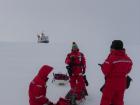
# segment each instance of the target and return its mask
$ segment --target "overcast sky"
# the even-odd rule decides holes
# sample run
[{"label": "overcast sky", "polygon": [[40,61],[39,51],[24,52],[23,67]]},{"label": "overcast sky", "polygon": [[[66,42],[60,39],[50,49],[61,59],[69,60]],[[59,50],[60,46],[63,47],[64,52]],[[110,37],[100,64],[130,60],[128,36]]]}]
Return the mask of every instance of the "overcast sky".
[{"label": "overcast sky", "polygon": [[63,41],[80,40],[81,36],[85,40],[96,40],[100,41],[102,39],[107,40],[108,36],[112,39],[120,39],[125,40],[129,42],[140,42],[140,0],[0,0],[0,41],[36,41],[37,39],[36,34],[42,32],[42,31],[49,35],[49,38],[54,41],[57,37],[57,41]]}]

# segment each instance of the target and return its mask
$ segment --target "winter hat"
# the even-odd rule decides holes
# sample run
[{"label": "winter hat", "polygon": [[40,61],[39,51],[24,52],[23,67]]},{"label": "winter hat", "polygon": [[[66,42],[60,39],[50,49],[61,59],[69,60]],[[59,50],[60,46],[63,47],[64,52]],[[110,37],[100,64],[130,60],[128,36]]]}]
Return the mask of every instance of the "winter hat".
[{"label": "winter hat", "polygon": [[79,49],[76,43],[74,41],[72,44],[72,50],[76,50]]},{"label": "winter hat", "polygon": [[120,40],[113,40],[111,45],[111,49],[120,50],[124,49],[123,48],[123,42]]}]

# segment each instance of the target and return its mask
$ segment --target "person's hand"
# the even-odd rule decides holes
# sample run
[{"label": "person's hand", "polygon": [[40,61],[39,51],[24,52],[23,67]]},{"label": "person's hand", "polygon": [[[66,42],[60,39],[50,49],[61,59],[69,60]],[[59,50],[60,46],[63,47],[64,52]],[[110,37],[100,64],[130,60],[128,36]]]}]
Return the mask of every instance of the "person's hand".
[{"label": "person's hand", "polygon": [[67,70],[70,70],[71,68],[68,64],[66,67]]},{"label": "person's hand", "polygon": [[101,67],[103,65],[99,63],[98,65]]}]

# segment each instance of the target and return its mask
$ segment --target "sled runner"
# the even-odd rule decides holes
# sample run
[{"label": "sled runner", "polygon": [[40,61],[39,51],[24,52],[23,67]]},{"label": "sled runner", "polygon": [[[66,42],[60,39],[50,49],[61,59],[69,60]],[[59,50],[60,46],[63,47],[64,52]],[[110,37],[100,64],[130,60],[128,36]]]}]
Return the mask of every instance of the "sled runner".
[{"label": "sled runner", "polygon": [[67,74],[57,73],[53,73],[53,78],[52,83],[55,82],[60,85],[66,85],[64,84],[68,83],[69,79],[69,76]]}]

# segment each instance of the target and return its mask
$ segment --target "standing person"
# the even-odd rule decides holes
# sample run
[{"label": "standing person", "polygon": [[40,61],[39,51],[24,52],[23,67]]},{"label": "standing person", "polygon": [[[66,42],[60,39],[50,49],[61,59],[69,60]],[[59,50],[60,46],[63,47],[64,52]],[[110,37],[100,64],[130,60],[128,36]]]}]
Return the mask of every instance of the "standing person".
[{"label": "standing person", "polygon": [[79,95],[76,98],[80,100],[82,97],[81,93],[84,92],[85,92],[84,94],[86,93],[87,96],[87,93],[85,85],[86,85],[85,83],[85,79],[83,75],[85,74],[86,66],[86,61],[83,53],[80,52],[78,47],[76,43],[74,41],[72,44],[72,48],[70,53],[67,56],[65,60],[65,62],[68,66],[67,67],[70,78],[71,93],[73,94],[74,94],[74,93]]},{"label": "standing person", "polygon": [[38,73],[35,77],[31,82],[29,86],[29,101],[30,105],[55,105],[50,101],[49,100],[46,96],[46,90],[47,86],[46,88],[46,83],[48,80],[48,76],[53,69],[53,67],[47,65],[43,65],[45,66],[42,66]]},{"label": "standing person", "polygon": [[123,42],[120,40],[113,40],[110,49],[110,53],[109,55],[103,64],[99,64],[101,67],[101,69],[105,77],[105,84],[103,89],[102,90],[102,97],[100,105],[108,105],[112,104],[113,105],[124,105],[123,98],[124,98],[124,94],[126,87],[126,78],[128,74],[131,70],[132,66],[132,62],[130,58],[129,58],[125,52],[125,49],[123,47]]}]

